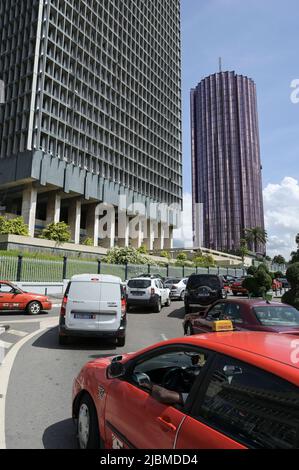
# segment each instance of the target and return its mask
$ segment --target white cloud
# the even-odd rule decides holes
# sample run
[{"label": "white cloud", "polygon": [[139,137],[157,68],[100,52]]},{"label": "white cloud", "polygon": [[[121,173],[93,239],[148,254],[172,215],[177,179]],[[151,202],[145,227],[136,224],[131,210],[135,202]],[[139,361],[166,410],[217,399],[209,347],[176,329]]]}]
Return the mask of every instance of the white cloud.
[{"label": "white cloud", "polygon": [[264,198],[265,220],[266,228],[269,237],[267,253],[272,257],[278,254],[282,254],[288,260],[292,251],[296,249],[295,237],[299,230],[299,185],[297,180],[291,177],[285,177],[280,184],[269,184],[263,191]]},{"label": "white cloud", "polygon": [[173,234],[174,242],[174,247],[182,247],[189,248],[193,246],[193,241],[192,218],[192,197],[191,193],[185,193],[183,197],[183,211],[181,227],[175,230]]}]

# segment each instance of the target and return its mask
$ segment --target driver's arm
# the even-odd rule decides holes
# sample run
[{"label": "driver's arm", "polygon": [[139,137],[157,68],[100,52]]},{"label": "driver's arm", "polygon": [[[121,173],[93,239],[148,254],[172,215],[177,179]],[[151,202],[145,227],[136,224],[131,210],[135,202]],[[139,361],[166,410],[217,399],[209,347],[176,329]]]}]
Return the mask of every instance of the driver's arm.
[{"label": "driver's arm", "polygon": [[152,388],[151,392],[151,396],[158,401],[165,404],[178,404],[182,405],[184,404],[184,400],[181,394],[177,392],[169,390],[165,388],[158,385],[153,385]]}]

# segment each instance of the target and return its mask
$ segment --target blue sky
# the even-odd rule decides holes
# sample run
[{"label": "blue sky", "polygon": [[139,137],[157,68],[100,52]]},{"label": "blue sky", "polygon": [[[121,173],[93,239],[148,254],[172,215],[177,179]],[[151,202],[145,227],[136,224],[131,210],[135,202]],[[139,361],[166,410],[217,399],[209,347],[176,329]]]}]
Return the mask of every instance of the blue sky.
[{"label": "blue sky", "polygon": [[[270,184],[281,185],[284,177],[291,177],[299,180],[299,104],[295,105],[291,101],[291,82],[299,77],[298,41],[299,37],[298,20],[298,0],[181,0],[182,44],[183,123],[184,191],[188,193],[191,189],[189,98],[190,88],[194,87],[202,78],[218,70],[218,57],[222,56],[223,70],[234,70],[238,73],[249,76],[255,81],[257,86],[263,180],[264,189]],[[269,227],[271,236],[281,236]]]}]

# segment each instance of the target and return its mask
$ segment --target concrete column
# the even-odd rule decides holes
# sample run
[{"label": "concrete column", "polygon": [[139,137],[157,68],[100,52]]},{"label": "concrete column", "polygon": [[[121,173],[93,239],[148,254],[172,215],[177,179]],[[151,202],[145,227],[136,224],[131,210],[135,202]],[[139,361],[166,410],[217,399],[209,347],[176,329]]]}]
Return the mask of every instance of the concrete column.
[{"label": "concrete column", "polygon": [[48,199],[47,208],[47,214],[46,223],[47,225],[51,223],[58,223],[60,220],[61,197],[61,196],[58,192],[54,191],[49,195]]},{"label": "concrete column", "polygon": [[126,213],[124,212],[120,212],[119,210],[118,217],[118,225],[117,229],[118,237],[118,246],[121,247],[128,247],[129,245],[129,224],[130,220]]},{"label": "concrete column", "polygon": [[36,212],[37,200],[37,191],[31,184],[25,188],[23,192],[22,205],[22,210],[21,214],[25,222],[28,226],[29,236],[34,237],[35,225]]},{"label": "concrete column", "polygon": [[80,197],[75,199],[69,199],[68,218],[68,224],[70,227],[71,233],[71,237],[75,244],[79,244],[80,242],[80,235],[81,213],[81,201]]},{"label": "concrete column", "polygon": [[106,212],[104,216],[100,218],[99,223],[99,236],[101,240],[101,246],[108,249],[115,247],[115,208],[112,206],[104,204],[100,204],[101,208],[100,209],[100,215]]},{"label": "concrete column", "polygon": [[158,236],[155,238],[154,243],[154,250],[163,250],[164,248],[164,224],[162,223],[158,223]]},{"label": "concrete column", "polygon": [[167,230],[165,230],[164,239],[164,248],[165,250],[169,250],[173,248],[173,227],[168,225]]},{"label": "concrete column", "polygon": [[93,204],[88,205],[87,211],[86,222],[86,231],[87,237],[92,239],[93,240],[93,244],[94,246],[98,246],[99,231],[99,209],[100,205],[97,203]]},{"label": "concrete column", "polygon": [[138,218],[136,217],[130,221],[130,244],[132,247],[137,249],[140,248],[143,242],[143,221],[140,217]]},{"label": "concrete column", "polygon": [[154,247],[155,233],[155,222],[149,219],[145,222],[147,227],[146,236],[143,242],[146,247],[148,251],[152,251]]}]

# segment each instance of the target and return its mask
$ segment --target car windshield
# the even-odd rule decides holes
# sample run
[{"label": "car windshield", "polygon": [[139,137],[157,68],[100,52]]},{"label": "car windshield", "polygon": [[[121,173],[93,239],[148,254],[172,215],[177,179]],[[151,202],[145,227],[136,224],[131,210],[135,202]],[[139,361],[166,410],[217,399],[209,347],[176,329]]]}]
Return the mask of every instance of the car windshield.
[{"label": "car windshield", "polygon": [[267,306],[254,307],[253,310],[261,324],[265,326],[280,326],[295,327],[299,327],[299,311],[292,307],[286,306],[278,306],[271,305]]},{"label": "car windshield", "polygon": [[180,279],[166,279],[165,282],[165,284],[178,284],[180,281]]},{"label": "car windshield", "polygon": [[151,280],[135,279],[134,280],[130,280],[128,283],[128,286],[130,289],[135,288],[140,288],[142,289],[147,288],[151,286]]},{"label": "car windshield", "polygon": [[195,276],[191,276],[189,279],[188,288],[191,289],[196,289],[202,286],[207,286],[213,289],[217,289],[221,288],[221,284],[220,280],[218,276],[208,275],[197,275]]}]

